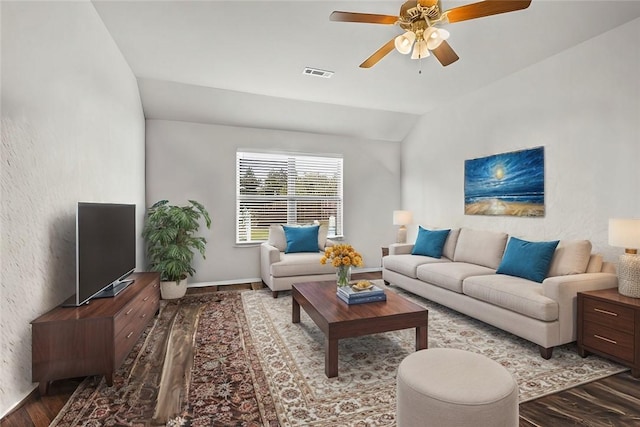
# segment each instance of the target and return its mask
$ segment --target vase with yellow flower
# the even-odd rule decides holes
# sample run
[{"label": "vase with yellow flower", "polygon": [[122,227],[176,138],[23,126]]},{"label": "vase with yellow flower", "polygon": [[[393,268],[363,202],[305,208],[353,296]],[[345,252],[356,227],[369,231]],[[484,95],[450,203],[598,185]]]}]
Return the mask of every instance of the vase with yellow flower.
[{"label": "vase with yellow flower", "polygon": [[337,287],[349,286],[351,275],[351,267],[363,267],[363,260],[361,255],[349,244],[337,244],[333,246],[327,247],[323,256],[320,261],[323,265],[329,262],[336,268],[336,277]]}]

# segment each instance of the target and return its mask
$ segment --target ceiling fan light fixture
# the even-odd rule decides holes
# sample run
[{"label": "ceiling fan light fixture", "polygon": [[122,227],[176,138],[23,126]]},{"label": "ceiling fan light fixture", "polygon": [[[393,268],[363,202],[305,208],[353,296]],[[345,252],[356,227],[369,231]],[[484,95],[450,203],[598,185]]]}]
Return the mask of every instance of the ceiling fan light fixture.
[{"label": "ceiling fan light fixture", "polygon": [[407,54],[411,52],[411,49],[415,40],[416,36],[412,31],[406,31],[405,33],[396,37],[394,43],[397,51],[403,54]]},{"label": "ceiling fan light fixture", "polygon": [[425,40],[422,39],[415,43],[412,54],[411,59],[418,59],[425,58],[430,56],[430,53]]},{"label": "ceiling fan light fixture", "polygon": [[449,38],[450,34],[447,30],[441,29],[434,27],[429,27],[425,32],[424,38],[427,40],[427,45],[429,50],[433,50],[440,46],[443,41]]},{"label": "ceiling fan light fixture", "polygon": [[[401,53],[408,54],[416,41],[425,41],[429,51],[433,50],[437,60],[445,67],[460,59],[457,54],[445,40],[449,37],[449,32],[432,26],[465,21],[527,9],[533,0],[486,0],[453,7],[447,10],[441,10],[441,0],[403,0],[398,16],[390,15],[337,11],[333,11],[330,16],[331,21],[393,25],[398,25],[405,33],[388,41],[361,64],[360,68],[370,68],[395,49]],[[421,47],[414,47],[415,56],[420,56]]]}]

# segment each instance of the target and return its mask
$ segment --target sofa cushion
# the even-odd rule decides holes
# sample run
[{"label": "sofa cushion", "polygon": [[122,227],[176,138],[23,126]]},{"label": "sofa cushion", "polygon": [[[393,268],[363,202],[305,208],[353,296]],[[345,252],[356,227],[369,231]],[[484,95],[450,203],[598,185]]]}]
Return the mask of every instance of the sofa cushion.
[{"label": "sofa cushion", "polygon": [[437,258],[441,258],[445,242],[451,230],[448,229],[444,230],[429,230],[419,226],[418,234],[412,252],[413,255],[422,255]]},{"label": "sofa cushion", "polygon": [[463,281],[463,293],[471,297],[541,321],[557,321],[559,311],[557,302],[543,295],[543,287],[539,284],[526,279],[507,275],[495,274],[497,275],[479,276],[469,277]]},{"label": "sofa cushion", "polygon": [[559,241],[537,242],[532,242],[512,237],[510,237],[504,256],[497,270],[497,274],[505,274],[519,277],[541,283],[546,277],[549,270],[550,263]]},{"label": "sofa cushion", "polygon": [[462,228],[458,237],[454,256],[453,260],[457,262],[465,262],[480,265],[494,269],[497,269],[501,261],[504,251],[508,236],[506,233],[481,230],[475,230],[467,228]]},{"label": "sofa cushion", "polygon": [[448,263],[452,261],[442,258],[435,258],[418,255],[403,254],[399,255],[388,255],[383,258],[383,268],[396,272],[415,279],[417,276],[416,270],[419,265],[430,263]]},{"label": "sofa cushion", "polygon": [[586,273],[597,273],[603,271],[603,258],[601,254],[592,254],[590,257],[589,262],[587,266]]},{"label": "sofa cushion", "polygon": [[453,260],[456,246],[460,231],[459,227],[458,229],[452,229],[449,233],[444,245],[442,255],[451,260]]},{"label": "sofa cushion", "polygon": [[[269,230],[268,243],[273,246],[277,248],[281,252],[285,252],[287,247],[287,243],[284,231],[283,225],[279,224],[271,224]],[[318,232],[318,250],[324,250],[327,241],[328,231],[328,226],[325,224],[320,224]],[[292,227],[302,227],[299,225],[286,225]]]},{"label": "sofa cushion", "polygon": [[283,226],[279,224],[271,224],[269,230],[268,243],[272,246],[276,247],[280,252],[284,252],[286,248],[286,240],[284,232]]},{"label": "sofa cushion", "polygon": [[318,234],[318,246],[319,250],[323,251],[325,249],[329,242],[327,241],[328,237],[328,224],[320,224]]},{"label": "sofa cushion", "polygon": [[462,284],[464,279],[471,276],[495,274],[495,270],[490,268],[474,264],[454,262],[448,262],[446,263],[436,263],[424,264],[417,267],[417,278],[433,285],[453,291],[458,293],[462,293]]},{"label": "sofa cushion", "polygon": [[549,277],[585,273],[590,260],[592,245],[590,241],[586,240],[579,240],[577,241],[561,241],[556,249],[552,259],[548,274]]},{"label": "sofa cushion", "polygon": [[310,252],[318,252],[318,235],[319,225],[307,226],[301,227],[283,226],[287,243],[285,253]]},{"label": "sofa cushion", "polygon": [[329,264],[325,265],[320,264],[320,260],[322,253],[303,252],[299,253],[285,253],[281,254],[279,262],[271,264],[270,268],[270,272],[273,277],[285,277],[306,275],[325,274],[335,273],[336,269]]}]

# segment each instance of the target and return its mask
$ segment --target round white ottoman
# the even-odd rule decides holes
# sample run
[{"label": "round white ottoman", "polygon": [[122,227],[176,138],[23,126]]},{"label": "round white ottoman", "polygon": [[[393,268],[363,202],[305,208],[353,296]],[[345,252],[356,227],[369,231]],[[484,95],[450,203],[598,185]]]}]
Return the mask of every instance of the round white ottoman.
[{"label": "round white ottoman", "polygon": [[519,421],[518,396],[517,384],[510,372],[498,363],[484,356],[466,351],[454,349],[433,348],[415,352],[408,356],[400,363],[397,376],[397,427],[435,426],[439,427],[505,427],[518,426]]}]

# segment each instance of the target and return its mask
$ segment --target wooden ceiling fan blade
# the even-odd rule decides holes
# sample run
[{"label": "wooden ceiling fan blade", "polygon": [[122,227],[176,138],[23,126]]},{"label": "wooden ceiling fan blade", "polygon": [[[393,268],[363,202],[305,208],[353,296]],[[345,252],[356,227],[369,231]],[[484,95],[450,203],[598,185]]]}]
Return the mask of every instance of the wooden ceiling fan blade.
[{"label": "wooden ceiling fan blade", "polygon": [[331,21],[346,22],[368,23],[379,24],[385,24],[392,25],[396,23],[399,17],[395,16],[374,14],[359,13],[351,12],[335,11],[331,13],[330,18]]},{"label": "wooden ceiling fan blade", "polygon": [[454,8],[453,8],[445,12],[450,23],[452,23],[509,12],[525,9],[529,7],[531,0],[487,0]]},{"label": "wooden ceiling fan blade", "polygon": [[443,40],[439,46],[435,49],[431,51],[438,60],[443,66],[447,66],[459,59],[458,55],[456,53],[447,42]]},{"label": "wooden ceiling fan blade", "polygon": [[362,68],[370,68],[378,62],[395,48],[395,38],[393,38],[379,49],[362,63],[359,67]]}]

